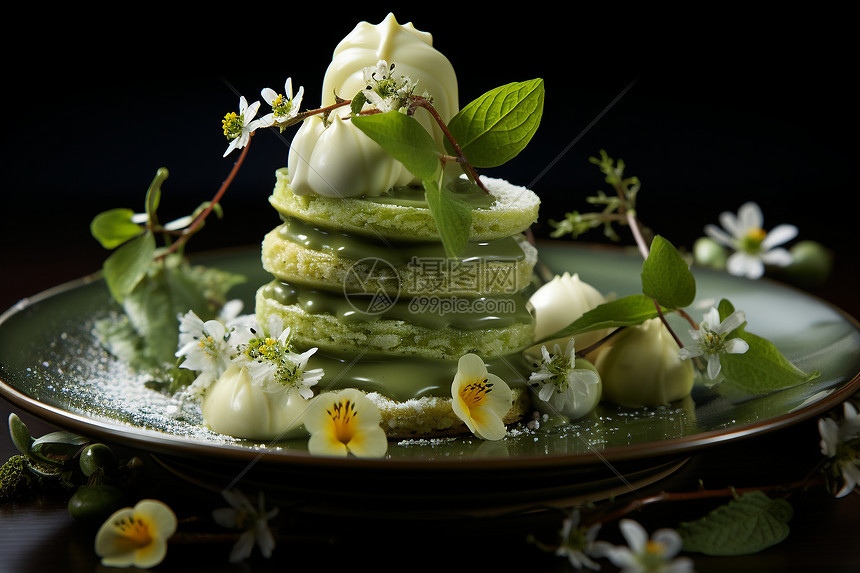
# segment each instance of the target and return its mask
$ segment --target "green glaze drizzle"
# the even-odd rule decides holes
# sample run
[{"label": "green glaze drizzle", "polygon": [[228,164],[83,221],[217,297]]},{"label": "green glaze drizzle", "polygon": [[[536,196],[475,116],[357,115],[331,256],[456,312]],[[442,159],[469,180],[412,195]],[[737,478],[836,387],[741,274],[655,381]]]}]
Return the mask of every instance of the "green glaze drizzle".
[{"label": "green glaze drizzle", "polygon": [[371,322],[382,319],[404,321],[434,329],[449,327],[464,330],[503,328],[514,323],[530,323],[533,319],[531,308],[528,303],[529,289],[514,293],[475,297],[418,297],[397,299],[382,312],[377,313],[361,312],[368,308],[374,293],[362,294],[350,294],[348,298],[340,291],[330,291],[278,280],[274,280],[263,287],[262,295],[284,305],[296,305],[309,314],[327,313],[333,315],[344,323]]},{"label": "green glaze drizzle", "polygon": [[[393,265],[404,265],[415,259],[442,259],[447,257],[440,241],[411,242],[384,241],[373,237],[326,228],[297,218],[281,215],[283,223],[276,232],[280,238],[316,251],[333,253],[346,258],[357,260],[368,258],[376,258],[384,260]],[[517,237],[506,237],[498,240],[469,242],[460,259],[466,261],[482,258],[493,260],[519,261],[525,257]]]}]

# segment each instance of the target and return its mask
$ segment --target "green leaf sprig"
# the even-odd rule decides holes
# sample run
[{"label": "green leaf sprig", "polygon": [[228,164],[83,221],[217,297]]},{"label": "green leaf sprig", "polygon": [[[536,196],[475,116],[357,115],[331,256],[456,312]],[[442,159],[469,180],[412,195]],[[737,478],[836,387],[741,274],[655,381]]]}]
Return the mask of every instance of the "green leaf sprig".
[{"label": "green leaf sprig", "polygon": [[[214,269],[189,264],[184,255],[184,244],[202,228],[205,220],[211,212],[221,217],[220,200],[238,166],[238,161],[231,175],[212,200],[199,205],[191,214],[166,224],[159,223],[158,213],[163,193],[162,187],[169,174],[166,168],[159,169],[148,188],[144,200],[144,211],[141,215],[127,208],[111,209],[95,216],[90,225],[92,235],[104,247],[113,251],[103,263],[102,272],[111,297],[122,306],[124,313],[119,321],[109,320],[98,322],[95,331],[100,340],[112,353],[123,358],[136,368],[158,374],[171,369],[178,340],[178,316],[192,310],[202,317],[212,318],[216,316],[232,287],[244,281],[244,277]],[[163,246],[158,246],[157,237],[163,238]]]},{"label": "green leaf sprig", "polygon": [[[450,257],[458,257],[469,239],[472,208],[441,184],[444,165],[450,161],[459,163],[472,182],[486,191],[476,173],[475,167],[494,167],[505,163],[521,152],[533,137],[539,125],[542,114],[544,98],[544,87],[541,78],[529,81],[508,84],[487,92],[460,110],[446,125],[427,98],[412,95],[406,114],[395,111],[366,115],[357,114],[353,106],[352,122],[421,181],[429,208],[436,224],[446,253]],[[417,108],[426,108],[445,135],[444,145],[446,153],[439,149],[431,136],[413,116]]]},{"label": "green leaf sprig", "polygon": [[[616,190],[615,214],[609,220],[616,222],[621,218],[631,229],[644,259],[641,274],[641,292],[606,302],[587,312],[568,326],[538,342],[569,337],[585,332],[603,329],[613,329],[607,338],[615,335],[623,328],[636,326],[648,320],[659,318],[679,346],[683,347],[682,341],[665,318],[668,313],[679,314],[695,331],[700,328],[685,310],[696,300],[696,279],[684,257],[666,238],[656,235],[649,241],[635,214],[634,200],[641,186],[638,178],[624,176],[624,162],[614,161],[603,151],[600,159],[592,158]],[[746,331],[746,324],[727,335],[726,340],[737,337],[747,342],[748,350],[741,354],[720,353],[720,389],[726,392],[756,395],[790,387],[817,378],[819,372],[807,373],[794,366],[770,341]],[[717,307],[722,321],[736,310],[729,300],[722,300]],[[606,341],[605,339],[587,348],[578,349],[578,355],[584,356]]]}]

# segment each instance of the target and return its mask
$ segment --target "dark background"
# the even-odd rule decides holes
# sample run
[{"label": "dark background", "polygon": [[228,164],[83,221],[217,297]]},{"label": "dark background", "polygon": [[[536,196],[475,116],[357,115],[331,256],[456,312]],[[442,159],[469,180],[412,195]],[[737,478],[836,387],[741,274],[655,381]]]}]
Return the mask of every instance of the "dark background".
[{"label": "dark background", "polygon": [[[541,77],[545,79],[546,101],[543,122],[529,148],[507,166],[484,172],[532,187],[543,201],[537,236],[548,236],[548,219],[561,219],[567,210],[589,210],[584,198],[607,186],[588,159],[604,149],[643,181],[639,205],[641,220],[680,247],[688,247],[723,210],[735,211],[747,199],[762,204],[767,229],[785,221],[799,226],[801,239],[816,239],[836,251],[836,282],[844,286],[858,279],[853,206],[856,115],[850,81],[855,68],[845,49],[850,40],[837,13],[706,14],[633,12],[625,8],[578,8],[572,16],[521,6],[517,9],[414,6],[395,13],[399,21],[433,33],[435,46],[451,60],[459,76],[461,105],[503,83]],[[389,10],[370,7],[267,10],[266,6],[230,10],[195,10],[189,17],[151,5],[133,16],[77,8],[71,13],[10,13],[7,25],[25,30],[24,40],[4,37],[5,107],[2,192],[3,307],[52,284],[97,270],[107,254],[89,234],[88,223],[97,212],[120,206],[141,210],[145,190],[159,166],[171,171],[163,190],[161,220],[185,214],[214,194],[239,154],[221,158],[226,145],[220,124],[224,114],[237,109],[239,94],[254,102],[264,86],[281,90],[286,76],[305,88],[305,105],[317,104],[324,71],[335,45],[360,20],[379,23]],[[249,157],[223,202],[225,219],[211,222],[191,243],[190,251],[256,244],[277,221],[267,202],[277,168],[284,165],[293,127],[280,138],[270,131],[255,137]],[[603,241],[598,231],[582,240]],[[815,293],[829,297],[827,285]]]}]

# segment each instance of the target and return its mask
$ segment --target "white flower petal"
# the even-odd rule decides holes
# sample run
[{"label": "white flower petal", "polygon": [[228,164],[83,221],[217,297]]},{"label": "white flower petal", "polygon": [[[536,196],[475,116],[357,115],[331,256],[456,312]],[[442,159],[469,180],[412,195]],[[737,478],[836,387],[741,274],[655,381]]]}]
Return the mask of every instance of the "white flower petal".
[{"label": "white flower petal", "polygon": [[710,224],[705,226],[704,230],[706,235],[718,243],[724,246],[731,247],[735,245],[732,237],[724,231],[715,225]]},{"label": "white flower petal", "polygon": [[782,224],[775,227],[767,233],[767,234],[761,245],[765,250],[769,250],[774,247],[785,243],[795,238],[798,233],[798,229],[796,226],[787,224]]},{"label": "white flower petal", "polygon": [[721,365],[718,354],[711,354],[708,359],[707,370],[709,376],[712,380],[716,378],[719,374],[721,369]]},{"label": "white flower petal", "polygon": [[762,211],[757,203],[751,201],[745,203],[739,208],[738,215],[739,224],[744,232],[750,229],[761,229],[764,221]]},{"label": "white flower petal", "polygon": [[619,523],[619,527],[631,551],[635,553],[639,553],[644,550],[648,539],[648,535],[645,529],[636,521],[629,519],[622,519]]},{"label": "white flower petal", "polygon": [[793,261],[793,257],[789,251],[781,248],[776,248],[761,254],[761,258],[764,263],[769,265],[783,267],[790,265]]},{"label": "white flower petal", "polygon": [[749,344],[745,340],[738,338],[734,338],[727,341],[724,346],[724,352],[730,354],[742,354],[746,352],[749,348]]}]

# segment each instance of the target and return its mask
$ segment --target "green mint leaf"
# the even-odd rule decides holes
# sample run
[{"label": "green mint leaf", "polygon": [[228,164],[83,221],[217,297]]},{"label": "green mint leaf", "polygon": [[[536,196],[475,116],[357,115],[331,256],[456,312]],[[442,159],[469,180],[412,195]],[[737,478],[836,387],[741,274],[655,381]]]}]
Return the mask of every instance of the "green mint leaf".
[{"label": "green mint leaf", "polygon": [[167,364],[174,362],[178,343],[178,317],[192,309],[202,320],[216,318],[227,299],[228,292],[232,287],[245,281],[245,277],[225,271],[200,265],[190,265],[177,255],[172,255],[166,259],[164,264],[154,266],[123,300],[124,320],[97,324],[97,336],[113,354],[127,360],[135,369],[161,374]]},{"label": "green mint leaf", "polygon": [[[787,359],[772,342],[766,339],[746,331],[744,324],[730,334],[728,338],[742,338],[749,346],[748,350],[742,354],[720,354],[721,372],[724,379],[722,386],[728,386],[727,390],[739,390],[746,394],[761,394],[798,385],[809,381],[819,376],[819,372],[807,373],[798,368]],[[722,321],[735,310],[733,305],[724,299],[717,306]]]},{"label": "green mint leaf", "polygon": [[350,103],[350,110],[353,115],[359,114],[367,100],[365,93],[362,90],[353,97]]},{"label": "green mint leaf", "polygon": [[544,338],[547,340],[571,336],[584,332],[607,328],[614,328],[638,325],[647,320],[658,316],[658,311],[652,299],[644,295],[631,295],[604,303],[585,313],[578,319],[560,331]]},{"label": "green mint leaf", "polygon": [[8,422],[11,439],[16,448],[24,455],[29,455],[30,449],[33,439],[26,425],[16,414],[12,413],[9,415]]},{"label": "green mint leaf", "polygon": [[677,530],[682,539],[684,551],[701,553],[716,556],[732,556],[753,554],[779,543],[789,535],[789,528],[787,524],[793,514],[793,510],[790,504],[783,499],[771,499],[761,491],[752,491],[712,511],[708,515],[693,522],[682,523]]},{"label": "green mint leaf", "polygon": [[353,116],[351,120],[359,129],[378,144],[391,156],[402,163],[404,167],[419,179],[433,179],[440,168],[440,154],[432,137],[416,119],[396,111],[390,111],[385,113],[360,116]]},{"label": "green mint leaf", "polygon": [[[544,102],[544,84],[542,78],[508,84],[489,91],[462,108],[448,123],[448,129],[472,166],[479,168],[495,167],[503,164],[514,157],[524,149],[535,133],[540,123]],[[452,145],[446,139],[446,148],[449,154],[455,154]]]},{"label": "green mint leaf", "polygon": [[673,245],[663,237],[657,235],[653,239],[648,256],[644,261],[641,275],[643,294],[656,300],[661,306],[671,309],[678,309],[688,306],[694,301],[696,293],[696,286],[695,279],[689,269],[687,264]]},{"label": "green mint leaf", "polygon": [[424,180],[425,197],[436,224],[447,255],[452,258],[458,257],[465,247],[468,240],[471,226],[472,208],[466,203],[455,196],[453,192],[446,188],[440,188],[436,180]]},{"label": "green mint leaf", "polygon": [[148,231],[127,242],[117,249],[103,264],[104,277],[112,297],[118,302],[122,302],[125,297],[132,291],[146,274],[152,263],[156,246],[154,236]]},{"label": "green mint leaf", "polygon": [[91,234],[105,249],[113,249],[144,232],[143,227],[131,221],[135,211],[125,208],[117,208],[97,214],[91,222],[90,227]]},{"label": "green mint leaf", "polygon": [[146,213],[149,221],[157,221],[156,213],[160,203],[161,195],[161,186],[167,178],[169,174],[168,170],[162,167],[158,169],[147,191],[145,202]]}]

